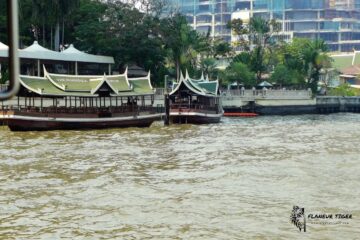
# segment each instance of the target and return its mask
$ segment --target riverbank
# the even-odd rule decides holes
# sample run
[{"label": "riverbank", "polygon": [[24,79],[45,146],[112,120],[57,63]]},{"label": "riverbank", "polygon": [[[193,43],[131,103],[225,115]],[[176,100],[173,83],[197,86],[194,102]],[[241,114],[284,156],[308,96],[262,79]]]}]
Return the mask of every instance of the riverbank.
[{"label": "riverbank", "polygon": [[243,101],[244,106],[238,107],[224,104],[224,108],[225,112],[254,112],[263,115],[286,115],[309,114],[325,114],[343,112],[360,113],[360,97],[350,97],[328,96],[319,96],[312,99],[305,100],[293,99],[264,99],[246,102]]}]

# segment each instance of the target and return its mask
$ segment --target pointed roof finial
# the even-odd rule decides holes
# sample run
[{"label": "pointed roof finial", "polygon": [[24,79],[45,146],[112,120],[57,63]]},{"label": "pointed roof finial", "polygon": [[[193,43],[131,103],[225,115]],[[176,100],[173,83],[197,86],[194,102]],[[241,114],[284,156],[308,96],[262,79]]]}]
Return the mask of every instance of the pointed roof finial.
[{"label": "pointed roof finial", "polygon": [[189,74],[187,68],[186,70],[186,74],[185,78],[188,79],[190,79]]},{"label": "pointed roof finial", "polygon": [[208,83],[209,79],[209,75],[206,75],[206,79],[205,79]]},{"label": "pointed roof finial", "polygon": [[182,71],[180,69],[180,80],[179,78],[180,81],[184,80],[184,77]]},{"label": "pointed roof finial", "polygon": [[125,73],[123,74],[127,76],[128,72],[128,66],[127,64],[124,72]]},{"label": "pointed roof finial", "polygon": [[201,77],[201,78],[199,79],[204,80],[204,72],[202,70]]},{"label": "pointed roof finial", "polygon": [[45,64],[42,65],[43,67],[44,76],[46,76],[48,73],[46,69]]}]

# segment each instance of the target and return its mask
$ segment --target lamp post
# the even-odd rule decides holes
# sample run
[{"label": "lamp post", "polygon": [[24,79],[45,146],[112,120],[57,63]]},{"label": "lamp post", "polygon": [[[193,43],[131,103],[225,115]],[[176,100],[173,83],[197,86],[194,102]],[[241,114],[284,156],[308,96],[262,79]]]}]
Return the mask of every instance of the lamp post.
[{"label": "lamp post", "polygon": [[169,96],[167,88],[168,82],[168,75],[165,75],[164,98],[165,114],[164,121],[164,125],[167,126],[169,125],[169,118],[170,110],[170,106],[169,102],[170,104]]}]

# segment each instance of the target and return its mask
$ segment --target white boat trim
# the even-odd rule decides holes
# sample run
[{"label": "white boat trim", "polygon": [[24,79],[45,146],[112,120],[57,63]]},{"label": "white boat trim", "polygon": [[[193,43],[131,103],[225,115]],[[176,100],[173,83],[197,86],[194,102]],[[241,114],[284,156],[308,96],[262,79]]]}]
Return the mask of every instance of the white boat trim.
[{"label": "white boat trim", "polygon": [[177,112],[170,112],[170,116],[198,116],[202,117],[217,118],[221,118],[223,116],[224,112],[217,114],[206,113],[196,112],[181,112],[175,111]]}]

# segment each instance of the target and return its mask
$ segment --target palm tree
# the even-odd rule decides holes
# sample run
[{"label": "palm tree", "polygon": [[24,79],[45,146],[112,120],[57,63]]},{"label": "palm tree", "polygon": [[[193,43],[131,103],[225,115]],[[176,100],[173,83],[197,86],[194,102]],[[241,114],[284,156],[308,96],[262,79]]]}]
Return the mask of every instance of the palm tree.
[{"label": "palm tree", "polygon": [[168,50],[169,61],[173,63],[175,67],[176,71],[176,76],[179,80],[181,70],[184,71],[186,67],[190,70],[196,66],[197,61],[197,57],[199,53],[206,50],[206,47],[204,43],[207,39],[206,37],[201,35],[194,30],[188,25],[185,17],[179,14],[173,16],[162,20],[162,28],[161,33],[164,43],[164,48]]},{"label": "palm tree", "polygon": [[[42,0],[32,0],[32,21],[33,21],[35,25],[37,25],[41,26],[42,29],[43,45],[46,45],[46,39],[45,41],[46,32],[46,28],[45,24],[46,22],[50,22],[52,21],[48,18],[51,18],[51,14],[49,12],[47,8],[47,3],[49,2]],[[36,40],[39,40],[38,37],[39,36],[36,36]]]},{"label": "palm tree", "polygon": [[64,41],[65,19],[69,19],[69,15],[79,6],[80,0],[50,0],[52,1],[46,0],[32,0],[32,19],[36,25],[42,25],[43,31],[43,37],[44,45],[45,41],[45,31],[46,23],[51,26],[51,37],[52,35],[52,26],[55,25],[55,31],[54,46],[56,51],[60,50],[59,49],[60,43],[60,24],[62,24],[62,45]]},{"label": "palm tree", "polygon": [[328,56],[327,51],[328,53],[328,48],[324,41],[325,40],[318,40],[320,39],[312,41],[307,42],[305,49],[304,48],[303,53],[305,64],[305,70],[307,70],[308,74],[308,84],[311,89],[312,89],[313,93],[317,92],[318,83],[320,78],[320,71],[324,68],[330,68],[332,59]]},{"label": "palm tree", "polygon": [[252,69],[256,74],[257,83],[259,83],[261,80],[263,72],[266,71],[265,56],[266,53],[271,51],[270,45],[272,44],[271,39],[274,34],[280,30],[280,25],[274,20],[266,20],[262,18],[258,17],[250,18],[249,29],[249,36],[251,44],[253,48],[251,59],[251,63]]},{"label": "palm tree", "polygon": [[64,32],[65,26],[64,28],[65,23],[65,19],[79,6],[80,0],[70,0],[72,1],[66,0],[54,0],[49,4],[51,4],[50,8],[56,20],[55,31],[55,36],[54,43],[56,52],[57,51],[59,51],[60,41],[60,21],[62,24],[62,44],[64,44]]}]

